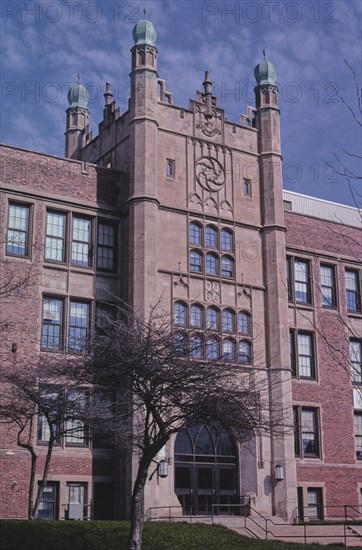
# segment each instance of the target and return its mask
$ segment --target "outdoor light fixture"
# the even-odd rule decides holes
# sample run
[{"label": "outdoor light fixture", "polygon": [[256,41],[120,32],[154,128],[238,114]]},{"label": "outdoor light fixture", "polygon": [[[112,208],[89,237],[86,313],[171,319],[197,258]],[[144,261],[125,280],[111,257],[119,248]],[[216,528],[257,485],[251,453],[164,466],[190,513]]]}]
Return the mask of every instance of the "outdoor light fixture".
[{"label": "outdoor light fixture", "polygon": [[168,464],[167,460],[161,460],[158,465],[158,473],[159,477],[164,478],[168,476]]},{"label": "outdoor light fixture", "polygon": [[282,481],[284,478],[284,469],[282,465],[278,464],[275,467],[275,481]]},{"label": "outdoor light fixture", "polygon": [[12,353],[16,353],[17,349],[17,345],[14,341],[14,343],[12,343],[12,347],[11,349]]}]

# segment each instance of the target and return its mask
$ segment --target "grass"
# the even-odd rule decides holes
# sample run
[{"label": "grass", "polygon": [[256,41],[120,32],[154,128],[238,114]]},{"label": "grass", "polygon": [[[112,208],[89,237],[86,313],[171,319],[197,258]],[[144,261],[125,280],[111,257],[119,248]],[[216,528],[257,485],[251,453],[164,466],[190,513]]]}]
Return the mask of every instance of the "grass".
[{"label": "grass", "polygon": [[[1,550],[126,550],[129,527],[129,522],[112,522],[102,521],[80,522],[44,521],[0,520],[0,538]],[[322,546],[316,544],[308,545],[274,541],[267,542],[248,539],[220,525],[187,524],[183,523],[162,523],[157,522],[145,524],[142,550],[266,550],[322,550]],[[341,547],[329,545],[325,549],[336,549]]]}]

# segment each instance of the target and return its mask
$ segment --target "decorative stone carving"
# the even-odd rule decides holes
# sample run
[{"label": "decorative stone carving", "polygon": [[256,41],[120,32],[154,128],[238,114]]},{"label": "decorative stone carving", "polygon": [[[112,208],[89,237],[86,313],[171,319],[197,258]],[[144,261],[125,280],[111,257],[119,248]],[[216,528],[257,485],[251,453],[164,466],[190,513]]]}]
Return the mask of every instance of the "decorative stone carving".
[{"label": "decorative stone carving", "polygon": [[205,189],[211,192],[219,191],[225,183],[225,171],[222,165],[215,159],[211,157],[201,157],[196,163],[195,171],[196,173],[196,178],[199,184]]},{"label": "decorative stone carving", "polygon": [[221,290],[220,285],[218,282],[206,281],[205,284],[205,301],[208,302],[212,302],[216,304],[220,304],[221,302]]}]

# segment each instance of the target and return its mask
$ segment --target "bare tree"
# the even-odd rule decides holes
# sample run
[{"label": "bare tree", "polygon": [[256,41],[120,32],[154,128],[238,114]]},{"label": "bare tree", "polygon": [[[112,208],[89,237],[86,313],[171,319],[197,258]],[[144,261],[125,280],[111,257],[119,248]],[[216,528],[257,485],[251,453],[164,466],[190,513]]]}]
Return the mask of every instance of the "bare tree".
[{"label": "bare tree", "polygon": [[154,306],[146,320],[132,311],[123,311],[117,320],[109,320],[109,327],[96,337],[93,343],[91,357],[82,366],[78,365],[76,370],[80,383],[91,383],[95,391],[111,396],[118,388],[117,417],[116,425],[118,439],[122,445],[138,455],[138,468],[133,488],[131,506],[131,529],[129,543],[129,550],[141,549],[144,517],[144,491],[150,467],[157,454],[173,435],[191,425],[208,422],[212,419],[231,432],[238,441],[245,442],[256,433],[283,433],[288,423],[287,415],[276,403],[271,414],[268,399],[268,384],[265,371],[245,366],[233,352],[222,356],[216,350],[214,334],[191,331],[174,331],[168,317],[159,314]]},{"label": "bare tree", "polygon": [[[9,426],[10,435],[15,432],[16,444],[29,452],[31,457],[28,496],[28,520],[36,517],[44,488],[47,482],[54,445],[63,437],[71,434],[74,438],[83,439],[88,426],[89,408],[87,404],[87,392],[76,388],[67,373],[65,364],[48,360],[40,360],[34,365],[15,364],[0,367],[0,382],[2,386],[2,397],[0,405],[0,422]],[[38,487],[35,485],[39,459],[45,453],[44,465],[41,469],[41,477]],[[42,445],[37,444],[40,438]]]}]

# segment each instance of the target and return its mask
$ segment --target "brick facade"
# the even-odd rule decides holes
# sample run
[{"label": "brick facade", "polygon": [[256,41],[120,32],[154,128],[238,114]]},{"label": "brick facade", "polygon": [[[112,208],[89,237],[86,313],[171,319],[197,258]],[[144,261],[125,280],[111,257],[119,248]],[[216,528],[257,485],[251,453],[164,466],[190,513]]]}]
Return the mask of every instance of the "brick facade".
[{"label": "brick facade", "polygon": [[[120,114],[107,84],[103,119],[99,126],[99,135],[93,138],[89,132],[87,108],[74,102],[67,110],[66,159],[9,146],[0,147],[1,179],[1,260],[4,274],[15,272],[19,278],[30,272],[29,283],[18,293],[3,297],[0,321],[2,330],[1,359],[4,364],[35,362],[50,353],[41,344],[44,297],[62,304],[65,345],[70,337],[70,303],[86,304],[90,319],[94,322],[97,304],[115,294],[143,313],[157,301],[170,315],[177,301],[188,308],[197,303],[204,317],[211,306],[216,312],[246,313],[251,320],[251,331],[244,335],[235,328],[220,334],[221,341],[229,340],[238,346],[247,341],[253,351],[247,367],[270,381],[270,401],[281,402],[291,411],[294,405],[300,439],[295,452],[292,432],[281,438],[253,438],[250,451],[237,444],[237,472],[233,487],[234,497],[249,495],[254,507],[263,514],[290,518],[298,507],[297,487],[306,507],[311,488],[321,489],[326,515],[339,515],[327,507],[361,503],[361,460],[357,460],[353,421],[353,401],[349,359],[349,338],[361,338],[361,309],[349,313],[346,308],[345,268],[357,273],[361,282],[360,252],[361,230],[355,222],[341,224],[337,214],[346,208],[336,204],[336,221],[332,222],[316,199],[304,198],[319,209],[320,215],[308,215],[307,209],[295,207],[293,197],[284,195],[289,211],[283,205],[278,95],[267,61],[260,65],[255,89],[256,109],[250,109],[238,122],[229,122],[212,93],[210,75],[206,73],[202,89],[186,109],[176,106],[157,74],[157,50],[152,43],[132,47],[131,96],[127,112]],[[70,483],[87,485],[88,516],[105,517],[123,517],[129,514],[130,490],[135,474],[136,458],[122,459],[111,450],[93,448],[92,444],[69,447],[64,440],[54,450],[48,481],[57,483],[56,517],[64,518]],[[26,517],[29,453],[18,448],[8,427],[1,426],[0,463],[2,483],[0,517]],[[172,439],[162,454],[169,461],[169,475],[164,480],[155,476],[146,486],[146,507],[180,505]],[[26,206],[29,217],[27,254],[8,254],[6,243],[10,209],[14,204]],[[52,261],[46,253],[47,215],[56,212],[64,219],[64,248],[61,256]],[[112,269],[101,269],[97,262],[98,224],[110,223],[114,229],[115,262]],[[73,262],[72,237],[76,219],[86,220],[89,230],[88,255],[82,266]],[[308,298],[296,300],[297,280],[288,282],[285,276],[286,255],[293,271],[296,264],[309,267]],[[321,300],[320,265],[334,268],[336,307],[323,307]],[[294,371],[291,362],[289,329],[296,345]],[[284,466],[283,480],[275,481],[275,466]],[[202,237],[198,243],[189,231],[194,223]],[[213,246],[206,237],[211,228],[217,236]],[[304,421],[308,414],[315,424],[310,430]],[[306,452],[305,441],[308,436],[314,452]],[[311,348],[302,354],[302,345]],[[230,234],[230,245],[223,241]]]}]

